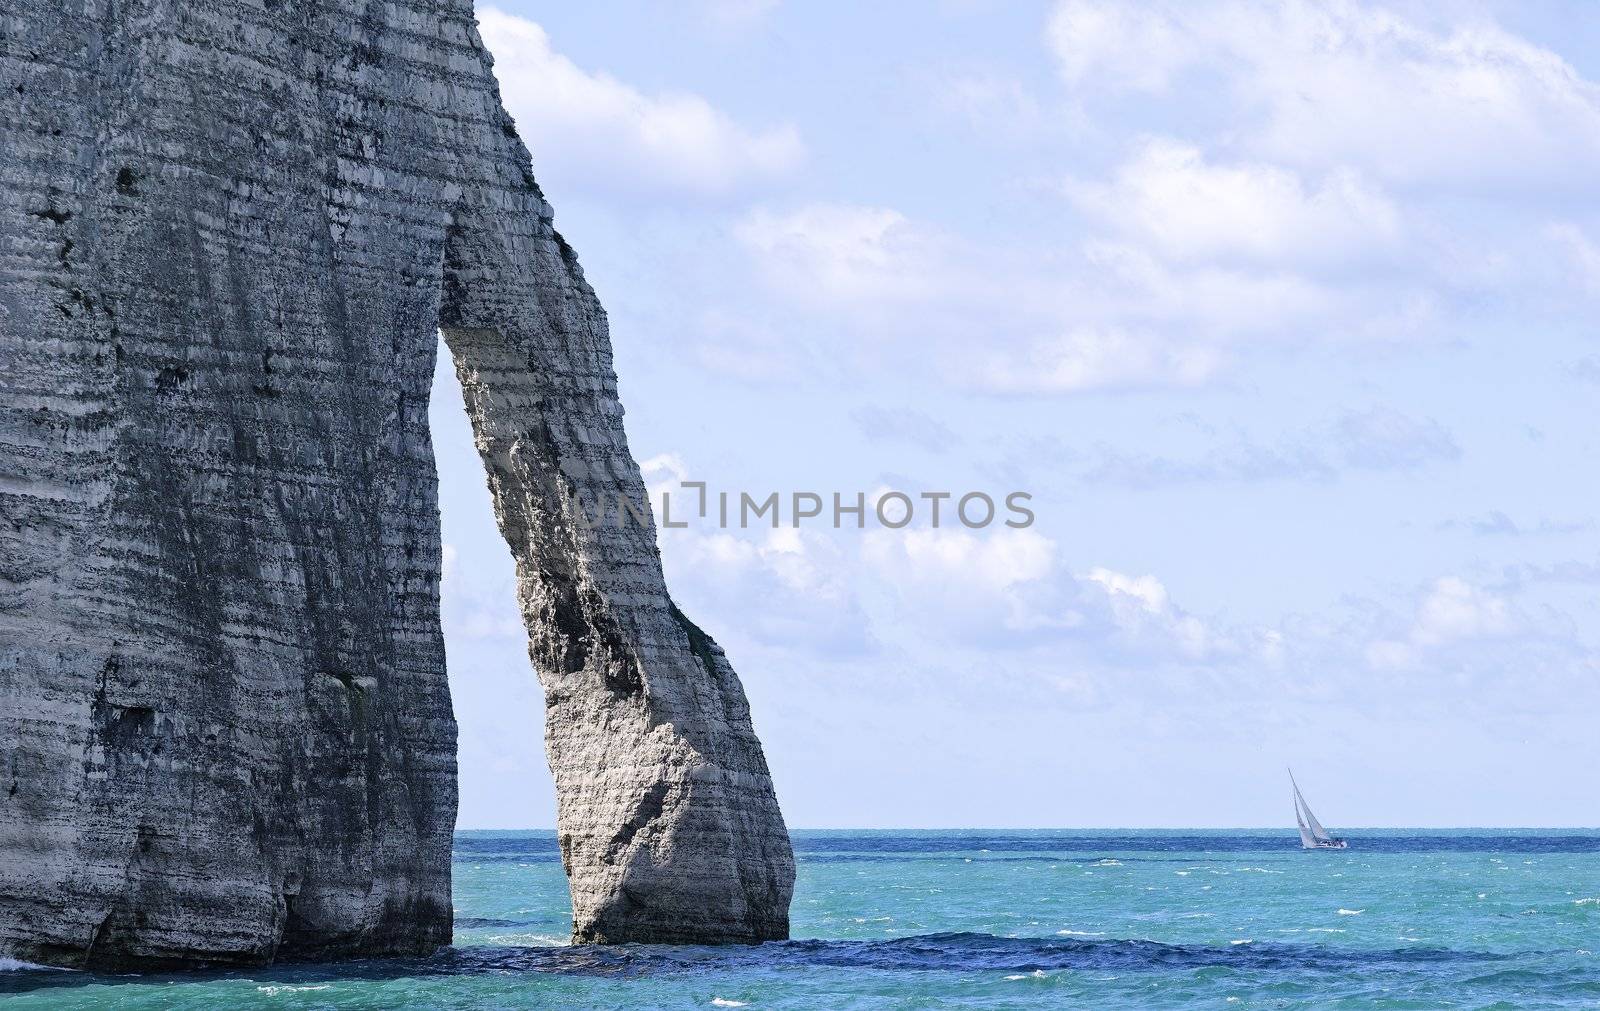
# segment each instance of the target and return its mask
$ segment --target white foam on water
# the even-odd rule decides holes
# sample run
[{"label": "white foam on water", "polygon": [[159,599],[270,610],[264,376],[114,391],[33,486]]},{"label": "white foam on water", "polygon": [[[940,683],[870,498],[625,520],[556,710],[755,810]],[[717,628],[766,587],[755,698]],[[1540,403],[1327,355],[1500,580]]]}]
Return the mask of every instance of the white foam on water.
[{"label": "white foam on water", "polygon": [[1600,904],[1600,897],[1589,897],[1576,900],[1574,900],[1574,905],[1582,906],[1587,905]]},{"label": "white foam on water", "polygon": [[[31,963],[12,958],[0,956],[0,971],[50,970],[52,967]],[[69,970],[56,970],[60,971],[71,971]]]},{"label": "white foam on water", "polygon": [[1306,932],[1315,933],[1345,933],[1346,931],[1342,928],[1308,928]]},{"label": "white foam on water", "polygon": [[1057,936],[1104,936],[1104,932],[1091,932],[1068,929],[1063,929],[1056,932]]},{"label": "white foam on water", "polygon": [[1253,943],[1253,939],[1236,939],[1230,941],[1230,945],[1245,945]]},{"label": "white foam on water", "polygon": [[332,984],[317,984],[315,985],[280,985],[258,986],[257,991],[271,997],[283,994],[319,991],[331,989]]},{"label": "white foam on water", "polygon": [[1364,913],[1364,909],[1351,909],[1341,908],[1337,910],[1337,915],[1346,916],[1360,915]]},{"label": "white foam on water", "polygon": [[712,1006],[725,1007],[739,1007],[748,1006],[746,1002],[715,997],[711,1002]]},{"label": "white foam on water", "polygon": [[570,936],[563,936],[523,932],[491,935],[487,939],[497,944],[528,947],[567,947],[571,942]]}]

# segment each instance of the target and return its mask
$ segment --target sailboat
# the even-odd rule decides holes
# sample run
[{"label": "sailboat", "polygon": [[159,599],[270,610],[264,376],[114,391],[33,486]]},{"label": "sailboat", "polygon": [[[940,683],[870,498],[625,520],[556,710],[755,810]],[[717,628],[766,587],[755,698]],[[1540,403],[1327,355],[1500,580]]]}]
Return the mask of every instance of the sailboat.
[{"label": "sailboat", "polygon": [[1296,816],[1301,842],[1303,849],[1344,849],[1349,846],[1344,839],[1332,836],[1317,819],[1306,803],[1290,770],[1291,783],[1293,788]]}]

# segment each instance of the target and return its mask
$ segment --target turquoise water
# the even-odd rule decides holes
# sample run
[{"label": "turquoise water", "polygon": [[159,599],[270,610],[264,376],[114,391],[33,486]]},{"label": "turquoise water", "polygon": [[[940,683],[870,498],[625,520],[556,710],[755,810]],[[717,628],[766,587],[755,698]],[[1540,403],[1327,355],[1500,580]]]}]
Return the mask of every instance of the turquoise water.
[{"label": "turquoise water", "polygon": [[220,975],[110,977],[22,969],[0,973],[7,1007],[391,1007],[412,1002],[430,1007],[797,1008],[1271,1007],[1508,1008],[1600,1007],[1600,832],[1592,830],[1427,832],[1410,830],[1351,832],[1348,852],[1301,852],[1292,831],[1040,831],[990,832],[796,832],[800,868],[793,913],[794,942],[750,948],[567,948],[568,899],[552,832],[469,832],[458,835],[456,858],[456,946],[429,959],[295,967]]}]

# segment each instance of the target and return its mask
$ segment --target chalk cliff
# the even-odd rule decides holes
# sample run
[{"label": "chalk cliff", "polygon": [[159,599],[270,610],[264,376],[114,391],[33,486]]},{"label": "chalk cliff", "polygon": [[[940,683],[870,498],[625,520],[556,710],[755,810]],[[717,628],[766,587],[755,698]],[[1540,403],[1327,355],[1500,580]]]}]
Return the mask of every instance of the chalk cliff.
[{"label": "chalk cliff", "polygon": [[520,601],[548,704],[547,737],[578,940],[751,941],[786,936],[793,856],[742,690],[722,651],[671,603],[649,524],[580,523],[579,502],[645,496],[624,436],[604,313],[559,234],[498,91],[467,0],[6,0],[0,7],[0,953],[63,965],[148,966],[427,952],[451,937],[450,850],[455,808],[455,737],[438,618],[440,536],[427,412],[438,328],[451,348],[505,535],[517,560]]}]

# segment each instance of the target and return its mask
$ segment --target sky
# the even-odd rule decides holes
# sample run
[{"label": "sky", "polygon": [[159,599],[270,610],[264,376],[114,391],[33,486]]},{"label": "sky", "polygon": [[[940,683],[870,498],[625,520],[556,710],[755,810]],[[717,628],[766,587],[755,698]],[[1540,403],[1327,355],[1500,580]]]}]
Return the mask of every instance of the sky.
[{"label": "sky", "polygon": [[[1594,412],[1600,380],[1600,29],[1584,3],[985,2],[505,0],[478,8],[482,35],[557,222],[609,312],[631,447],[657,492],[687,480],[748,494],[1029,493],[1032,525],[793,526],[721,529],[713,518],[659,532],[669,586],[684,611],[719,641],[742,676],[790,827],[1293,826],[1286,765],[1329,826],[1600,825],[1600,694],[1600,450]],[[513,581],[451,369],[438,370],[432,405],[446,549],[442,610],[460,737],[461,828],[552,827],[556,806],[542,746],[542,703],[515,603]]]}]

